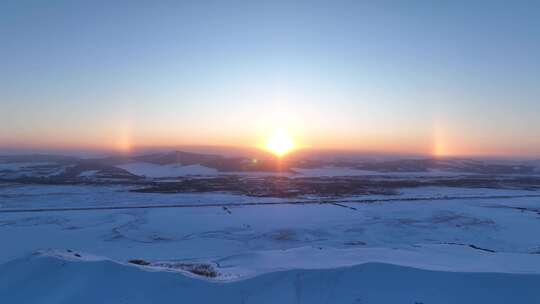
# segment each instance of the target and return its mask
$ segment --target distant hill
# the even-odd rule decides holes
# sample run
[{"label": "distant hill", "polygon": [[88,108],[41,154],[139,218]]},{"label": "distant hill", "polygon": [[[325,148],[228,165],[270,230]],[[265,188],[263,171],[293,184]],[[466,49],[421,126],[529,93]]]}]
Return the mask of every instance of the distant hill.
[{"label": "distant hill", "polygon": [[[144,154],[140,155],[125,155],[96,158],[80,158],[69,156],[42,154],[33,154],[0,156],[0,178],[12,180],[21,177],[67,178],[72,179],[83,178],[101,178],[136,179],[146,174],[129,171],[129,166],[148,169],[154,172],[169,172],[181,175],[197,175],[210,172],[266,172],[295,173],[295,169],[321,169],[344,168],[354,170],[359,174],[364,171],[382,174],[417,172],[422,173],[435,173],[439,172],[456,173],[500,175],[510,174],[523,175],[540,174],[540,161],[472,159],[458,158],[433,158],[425,157],[397,159],[393,158],[346,158],[329,155],[325,157],[313,157],[309,154],[299,153],[282,158],[277,158],[270,154],[261,152],[256,153],[252,156],[225,156],[221,155],[180,151],[168,151],[168,152]],[[191,168],[179,169],[188,166],[196,166]]]}]

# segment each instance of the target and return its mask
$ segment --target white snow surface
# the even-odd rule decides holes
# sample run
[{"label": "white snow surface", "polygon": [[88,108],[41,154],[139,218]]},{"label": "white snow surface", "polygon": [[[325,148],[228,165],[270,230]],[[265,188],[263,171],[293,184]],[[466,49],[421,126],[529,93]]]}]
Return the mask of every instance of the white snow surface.
[{"label": "white snow surface", "polygon": [[433,271],[429,271],[387,264],[373,263],[341,268],[311,270],[299,269],[270,273],[245,280],[226,283],[216,283],[167,272],[146,271],[141,267],[129,266],[105,260],[97,261],[77,261],[51,257],[31,256],[0,265],[0,298],[7,303],[39,303],[43,304],[74,303],[185,303],[350,303],[392,304],[397,303],[455,303],[476,304],[539,303],[540,296],[536,289],[540,283],[540,275],[522,275],[489,273],[485,274]]},{"label": "white snow surface", "polygon": [[[57,175],[63,173],[66,168],[55,163],[47,162],[0,162],[0,177],[4,179],[14,179],[22,177],[40,176],[44,177]],[[42,168],[47,167],[49,168]]]},{"label": "white snow surface", "polygon": [[[286,199],[248,197],[234,194],[214,193],[149,194],[129,192],[133,188],[124,186],[60,186],[3,184],[0,188],[0,238],[4,245],[0,251],[0,303],[169,303],[181,299],[189,303],[512,303],[540,303],[540,236],[540,198],[522,196],[540,194],[536,191],[427,187],[401,190],[398,198],[425,198],[421,201],[381,201],[374,203],[354,203],[345,198],[338,204],[286,204]],[[214,266],[219,275],[213,279],[126,263],[132,259],[159,262],[200,263]],[[81,207],[136,206],[146,206],[142,209],[17,212],[1,212],[19,209]],[[169,208],[145,208],[169,204],[192,206]],[[230,204],[263,202],[263,204],[236,206]],[[270,202],[285,203],[280,205],[264,204]],[[217,206],[198,206],[210,203]]]},{"label": "white snow surface", "polygon": [[327,166],[329,167],[315,168],[293,168],[292,170],[296,173],[295,177],[325,177],[348,176],[384,176],[407,177],[427,177],[448,176],[467,175],[471,173],[456,172],[439,170],[434,170],[434,169],[424,172],[385,172],[364,170],[348,167],[343,167]]},{"label": "white snow surface", "polygon": [[197,165],[185,165],[185,166],[178,164],[160,165],[149,163],[141,162],[136,163],[132,163],[116,166],[133,174],[153,178],[177,177],[182,176],[197,176],[195,175],[208,176],[215,175],[219,172],[212,168],[211,168],[196,164]]},{"label": "white snow surface", "polygon": [[96,177],[99,171],[100,170],[87,170],[82,172],[77,176],[82,177],[88,178],[95,177]]},{"label": "white snow surface", "polygon": [[425,172],[383,172],[363,170],[347,167],[339,167],[305,168],[291,168],[292,171],[276,172],[263,171],[259,172],[221,172],[215,169],[200,165],[190,165],[172,164],[164,165],[142,162],[138,162],[116,166],[133,174],[150,178],[171,178],[185,176],[205,176],[228,175],[238,175],[254,177],[277,176],[300,177],[324,177],[347,176],[383,176],[406,177],[425,177],[452,176],[467,175],[468,173],[453,172],[440,170],[432,170]]}]

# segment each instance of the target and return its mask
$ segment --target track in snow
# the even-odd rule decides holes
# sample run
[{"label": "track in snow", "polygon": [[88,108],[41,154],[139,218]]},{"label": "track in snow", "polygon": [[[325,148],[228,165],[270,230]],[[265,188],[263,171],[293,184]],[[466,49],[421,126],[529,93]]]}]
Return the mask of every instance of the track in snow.
[{"label": "track in snow", "polygon": [[353,204],[408,201],[436,201],[468,199],[500,199],[523,198],[540,198],[540,195],[500,195],[496,196],[456,196],[434,197],[410,198],[369,199],[355,200],[329,200],[297,201],[269,202],[224,203],[202,204],[163,204],[141,205],[106,206],[84,207],[56,208],[30,208],[8,209],[0,209],[0,213],[22,213],[45,212],[87,211],[114,210],[137,209],[177,208],[191,208],[214,207],[257,206],[280,205],[314,205],[329,204],[344,207],[336,204]]}]

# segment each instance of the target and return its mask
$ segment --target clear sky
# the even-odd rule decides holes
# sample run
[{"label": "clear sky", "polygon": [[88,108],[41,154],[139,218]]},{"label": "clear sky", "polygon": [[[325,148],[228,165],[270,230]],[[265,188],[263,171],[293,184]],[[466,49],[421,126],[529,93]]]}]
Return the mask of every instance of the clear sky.
[{"label": "clear sky", "polygon": [[2,0],[0,6],[0,148],[56,148],[129,149],[136,146],[193,145],[257,146],[276,128],[288,130],[299,146],[326,149],[420,153],[447,155],[540,155],[540,1],[258,1],[51,1]]}]

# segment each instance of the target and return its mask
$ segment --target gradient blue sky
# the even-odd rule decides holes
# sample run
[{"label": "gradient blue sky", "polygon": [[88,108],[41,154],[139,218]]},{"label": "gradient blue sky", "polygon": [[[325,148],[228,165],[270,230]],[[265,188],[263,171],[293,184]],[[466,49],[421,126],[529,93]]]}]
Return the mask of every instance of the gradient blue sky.
[{"label": "gradient blue sky", "polygon": [[258,146],[274,128],[287,129],[302,147],[460,155],[540,155],[540,1],[125,1],[0,1],[0,148],[59,148],[128,149],[136,146],[169,145],[223,145]]}]

